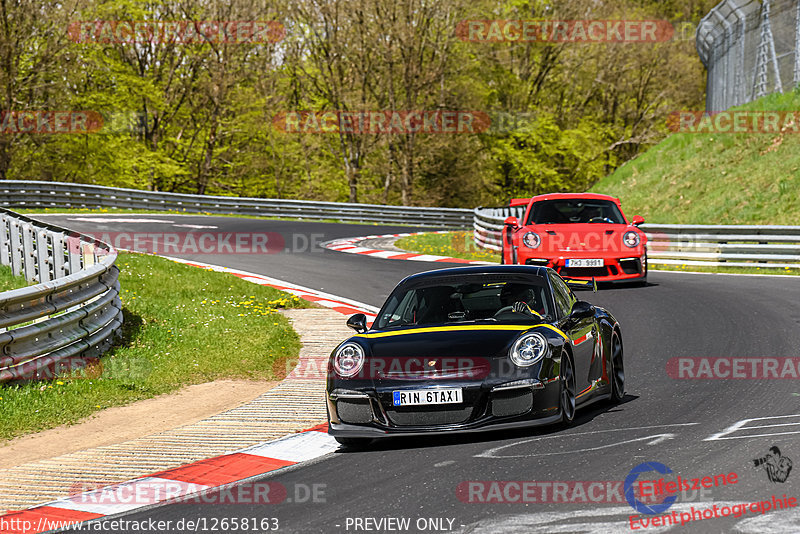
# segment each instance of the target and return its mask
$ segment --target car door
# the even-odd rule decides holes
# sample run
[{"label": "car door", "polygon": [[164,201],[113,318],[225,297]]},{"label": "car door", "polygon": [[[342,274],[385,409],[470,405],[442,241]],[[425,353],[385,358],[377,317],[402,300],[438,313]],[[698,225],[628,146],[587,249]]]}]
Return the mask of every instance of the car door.
[{"label": "car door", "polygon": [[596,331],[594,317],[576,319],[570,316],[573,306],[577,299],[561,278],[550,273],[554,294],[554,298],[559,318],[558,327],[570,337],[574,359],[577,399],[580,403],[581,398],[580,393],[586,391],[591,384],[591,365],[594,351]]}]

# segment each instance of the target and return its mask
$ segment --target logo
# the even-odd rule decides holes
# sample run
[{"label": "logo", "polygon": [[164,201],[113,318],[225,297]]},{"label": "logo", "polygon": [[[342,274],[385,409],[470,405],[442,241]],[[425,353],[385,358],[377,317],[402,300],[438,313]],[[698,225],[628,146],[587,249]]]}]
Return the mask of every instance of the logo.
[{"label": "logo", "polygon": [[775,483],[783,483],[787,480],[792,468],[792,462],[787,456],[782,456],[779,448],[773,445],[769,450],[765,456],[753,460],[755,468],[762,468],[766,471],[769,481]]},{"label": "logo", "polygon": [[640,474],[654,471],[661,474],[667,474],[672,473],[672,470],[664,464],[657,462],[646,462],[636,466],[630,471],[625,480],[623,487],[625,498],[632,508],[641,514],[656,515],[664,512],[670,508],[677,499],[676,495],[668,496],[660,503],[648,504],[643,502],[636,498],[634,491],[636,482]]}]

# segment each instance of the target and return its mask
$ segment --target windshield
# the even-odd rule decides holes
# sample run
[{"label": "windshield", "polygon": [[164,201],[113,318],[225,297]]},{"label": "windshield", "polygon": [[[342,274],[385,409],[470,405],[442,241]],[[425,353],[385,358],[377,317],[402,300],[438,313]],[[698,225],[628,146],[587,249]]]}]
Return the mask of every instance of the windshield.
[{"label": "windshield", "polygon": [[379,329],[412,325],[426,325],[483,320],[490,321],[516,322],[539,321],[552,315],[544,283],[508,281],[498,282],[493,281],[481,283],[470,282],[438,284],[434,282],[430,285],[397,291],[391,295],[375,325]]},{"label": "windshield", "polygon": [[560,199],[534,202],[530,215],[526,224],[561,224],[584,223],[602,223],[625,224],[625,220],[617,205],[613,201],[588,199]]}]

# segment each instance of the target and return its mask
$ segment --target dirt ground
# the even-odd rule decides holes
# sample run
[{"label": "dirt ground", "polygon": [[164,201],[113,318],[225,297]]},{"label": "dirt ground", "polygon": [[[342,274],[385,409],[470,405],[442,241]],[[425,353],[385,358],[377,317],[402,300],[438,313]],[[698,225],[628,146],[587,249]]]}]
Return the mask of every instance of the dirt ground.
[{"label": "dirt ground", "polygon": [[195,422],[250,401],[275,386],[279,382],[262,382],[238,380],[222,380],[209,383],[188,386],[175,393],[144,400],[125,406],[105,409],[83,422],[69,426],[62,426],[35,434],[16,438],[0,446],[0,469],[12,467],[20,464],[54,457],[89,448],[113,444],[161,432],[182,425]]}]

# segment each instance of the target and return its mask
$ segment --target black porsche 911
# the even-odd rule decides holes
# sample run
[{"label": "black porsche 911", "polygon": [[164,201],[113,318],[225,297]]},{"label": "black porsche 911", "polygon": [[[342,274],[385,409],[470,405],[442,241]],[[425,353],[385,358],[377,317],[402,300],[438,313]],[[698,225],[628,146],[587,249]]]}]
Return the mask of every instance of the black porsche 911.
[{"label": "black porsche 911", "polygon": [[620,326],[609,312],[578,299],[570,288],[588,284],[582,281],[564,281],[552,268],[507,265],[453,268],[422,273],[405,278],[392,292],[369,329],[363,313],[349,317],[347,325],[359,332],[339,345],[332,353],[328,365],[327,400],[330,433],[343,445],[357,447],[379,437],[492,430],[572,421],[577,407],[605,398],[618,403],[624,395],[624,366]]}]

